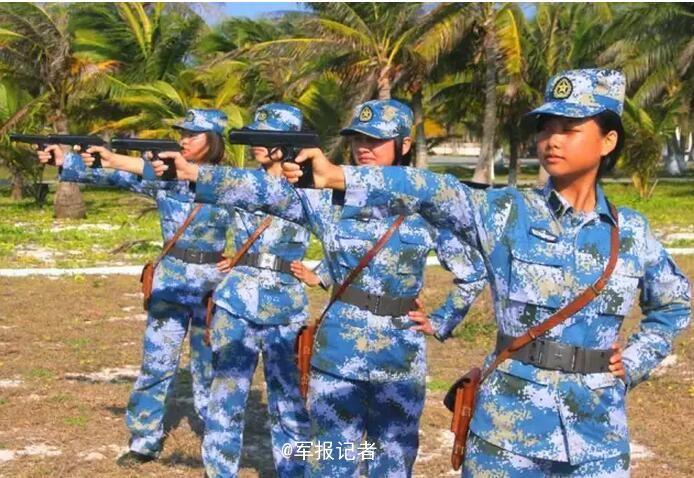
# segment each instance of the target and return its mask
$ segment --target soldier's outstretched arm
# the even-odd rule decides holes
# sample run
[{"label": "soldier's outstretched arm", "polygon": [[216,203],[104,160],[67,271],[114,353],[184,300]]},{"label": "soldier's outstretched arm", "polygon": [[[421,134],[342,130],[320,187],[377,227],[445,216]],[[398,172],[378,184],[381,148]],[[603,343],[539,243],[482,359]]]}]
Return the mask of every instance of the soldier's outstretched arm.
[{"label": "soldier's outstretched arm", "polygon": [[[180,154],[172,153],[163,153],[159,156],[164,159],[169,158],[174,158],[178,179],[196,183],[196,202],[210,203],[239,208],[250,212],[262,211],[305,226],[309,226],[309,219],[306,214],[301,200],[293,187],[285,179],[272,176],[261,170],[247,170],[224,166],[198,165],[186,161]],[[166,165],[161,161],[153,161],[152,165],[156,175],[161,175],[166,169]]]},{"label": "soldier's outstretched arm", "polygon": [[[118,155],[113,154],[116,158],[107,159],[108,154],[90,147],[87,151],[81,155],[74,152],[65,153],[63,166],[60,173],[60,181],[83,183],[121,189],[153,197],[158,189],[176,189],[187,188],[187,183],[180,181],[161,181],[155,175],[149,163],[141,158]],[[107,169],[100,168],[92,169],[86,163],[90,161],[91,153],[100,152],[102,163]],[[106,149],[99,147],[100,150]]]}]

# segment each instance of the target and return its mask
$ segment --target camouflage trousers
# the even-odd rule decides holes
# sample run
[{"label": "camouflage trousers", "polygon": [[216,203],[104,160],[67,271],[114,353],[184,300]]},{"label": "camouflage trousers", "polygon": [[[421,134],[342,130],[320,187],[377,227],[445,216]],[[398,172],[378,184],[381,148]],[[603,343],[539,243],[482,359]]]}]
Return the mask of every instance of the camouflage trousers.
[{"label": "camouflage trousers", "polygon": [[628,454],[572,465],[566,462],[559,462],[535,458],[524,457],[498,447],[470,433],[468,440],[465,460],[462,473],[463,478],[472,478],[482,476],[492,476],[496,478],[533,478],[556,477],[589,478],[625,478],[629,476],[630,459]]},{"label": "camouflage trousers", "polygon": [[301,324],[275,325],[259,325],[229,313],[217,306],[212,324],[213,374],[202,454],[208,477],[235,477],[238,473],[243,442],[244,416],[252,380],[258,361],[258,356],[262,354],[265,378],[267,387],[273,458],[278,477],[304,477],[304,462],[285,450],[296,448],[297,443],[309,441],[309,421],[304,402],[299,393],[298,371],[295,364],[294,344]]},{"label": "camouflage trousers", "polygon": [[173,390],[172,386],[177,371],[182,345],[190,327],[190,369],[192,380],[194,406],[197,414],[204,421],[206,412],[209,387],[212,375],[212,352],[204,343],[204,329],[205,309],[202,305],[196,306],[186,306],[153,298],[149,311],[144,337],[143,356],[140,373],[132,391],[125,416],[126,422],[131,434],[130,449],[139,453],[149,455],[159,455],[164,436],[164,417],[167,400]]},{"label": "camouflage trousers", "polygon": [[351,380],[323,372],[314,368],[311,375],[308,406],[311,419],[311,431],[313,447],[306,476],[327,478],[357,477],[364,466],[368,469],[368,476],[375,478],[395,478],[410,477],[418,449],[419,439],[419,422],[425,400],[425,384],[423,379],[386,382],[375,382]]}]

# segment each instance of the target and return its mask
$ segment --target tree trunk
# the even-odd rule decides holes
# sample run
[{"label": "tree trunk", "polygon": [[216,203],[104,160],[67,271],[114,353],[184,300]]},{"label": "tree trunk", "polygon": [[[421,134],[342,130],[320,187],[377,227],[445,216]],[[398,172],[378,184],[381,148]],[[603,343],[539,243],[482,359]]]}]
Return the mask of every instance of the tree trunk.
[{"label": "tree trunk", "polygon": [[384,100],[391,99],[391,79],[390,77],[391,69],[389,66],[385,66],[380,70],[378,78],[378,100]]},{"label": "tree trunk", "polygon": [[414,125],[416,141],[415,146],[415,167],[427,169],[428,165],[428,158],[426,138],[424,128],[424,116],[422,96],[423,97],[421,86],[413,92],[412,101],[414,120]]},{"label": "tree trunk", "polygon": [[[57,183],[56,193],[54,201],[54,216],[58,219],[68,218],[73,219],[82,219],[86,217],[86,208],[78,184],[74,183],[60,182]],[[57,111],[54,127],[58,134],[68,134],[67,119],[62,111]]]},{"label": "tree trunk", "polygon": [[18,201],[23,199],[23,191],[24,181],[22,176],[18,170],[11,168],[11,201]]},{"label": "tree trunk", "polygon": [[509,133],[509,167],[508,186],[517,186],[518,178],[520,172],[519,153],[519,145],[517,129],[513,125],[510,129]]},{"label": "tree trunk", "polygon": [[488,11],[485,23],[484,52],[486,69],[485,74],[485,103],[482,140],[479,159],[473,177],[473,181],[488,184],[493,184],[493,168],[496,121],[496,85],[497,53],[496,36],[492,6],[485,6]]}]

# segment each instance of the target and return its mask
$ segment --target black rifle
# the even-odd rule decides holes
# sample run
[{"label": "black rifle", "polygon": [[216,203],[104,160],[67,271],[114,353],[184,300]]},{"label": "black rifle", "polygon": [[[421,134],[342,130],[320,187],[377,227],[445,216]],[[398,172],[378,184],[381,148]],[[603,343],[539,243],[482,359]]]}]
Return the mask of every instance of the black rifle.
[{"label": "black rifle", "polygon": [[161,176],[162,180],[177,180],[175,163],[173,158],[159,158],[159,153],[171,151],[178,152],[182,151],[180,145],[177,141],[165,139],[150,139],[128,138],[115,138],[111,140],[111,146],[113,150],[123,150],[145,152],[151,152],[153,156],[152,161],[159,159],[163,161],[168,165],[168,169]]},{"label": "black rifle", "polygon": [[[80,146],[80,151],[85,152],[91,146],[103,146],[106,144],[104,140],[97,136],[88,136],[61,134],[53,134],[45,136],[39,135],[13,134],[9,136],[11,141],[16,142],[38,145],[39,149],[44,150],[49,145],[55,144],[75,146],[76,145]],[[99,153],[94,153],[93,156],[95,160],[91,167],[94,168],[101,168],[101,158]],[[47,164],[55,165],[55,158],[51,151],[51,158]]]},{"label": "black rifle", "polygon": [[[280,150],[283,156],[281,161],[288,162],[293,162],[300,150],[306,148],[313,148],[320,147],[320,138],[316,133],[308,132],[275,131],[267,130],[255,130],[244,128],[244,129],[232,129],[229,134],[229,140],[231,144],[240,144],[264,147],[268,149],[268,153],[271,154],[276,150]],[[295,186],[301,188],[314,188],[312,166],[309,160],[300,164],[303,174]]]}]

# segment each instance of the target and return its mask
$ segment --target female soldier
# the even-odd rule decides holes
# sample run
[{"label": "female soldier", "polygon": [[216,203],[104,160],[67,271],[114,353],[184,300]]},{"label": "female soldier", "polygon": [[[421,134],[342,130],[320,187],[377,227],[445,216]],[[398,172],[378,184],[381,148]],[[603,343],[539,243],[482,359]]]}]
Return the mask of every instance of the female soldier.
[{"label": "female soldier", "polygon": [[[477,261],[467,256],[460,242],[445,232],[438,234],[418,215],[410,215],[324,317],[316,336],[308,400],[314,451],[295,450],[310,461],[307,476],[334,477],[357,476],[360,461],[368,460],[369,477],[410,476],[418,446],[418,425],[424,402],[426,363],[424,332],[443,338],[447,336],[484,284],[483,267],[471,268]],[[393,215],[370,219],[356,208],[343,207],[341,196],[330,191],[295,190],[284,180],[255,172],[185,164],[180,159],[175,162],[180,179],[197,180],[197,200],[226,204],[250,210],[260,209],[307,226],[322,242],[334,283],[341,283],[365,254],[396,220]],[[407,165],[410,160],[412,112],[404,104],[391,100],[377,100],[358,105],[350,126],[341,133],[350,136],[354,161],[364,170],[363,165]],[[426,255],[434,248],[441,259],[448,257],[447,265],[459,279],[459,288],[429,321],[422,313],[408,319],[408,312],[417,306],[416,299],[421,289]],[[155,162],[156,173],[163,173],[165,165]]]},{"label": "female soldier", "polygon": [[[625,85],[623,74],[612,70],[587,69],[563,72],[550,80],[545,95],[546,103],[529,114],[536,120],[538,157],[552,178],[543,189],[521,191],[513,188],[474,192],[451,177],[414,169],[394,168],[340,168],[329,164],[317,150],[305,151],[296,161],[312,158],[315,184],[346,191],[345,205],[370,216],[387,212],[417,212],[437,226],[449,228],[483,254],[491,284],[499,332],[497,352],[560,309],[594,284],[604,271],[610,251],[611,230],[618,227],[619,242],[617,267],[600,295],[581,310],[498,365],[479,390],[471,426],[462,476],[483,476],[501,473],[506,477],[577,476],[629,476],[629,445],[625,409],[625,392],[646,378],[671,350],[674,337],[687,326],[690,316],[690,287],[688,281],[652,233],[644,216],[623,207],[617,213],[609,204],[597,179],[614,165],[624,138],[621,122]],[[615,344],[622,321],[639,289],[641,308],[645,315],[639,332],[632,336],[624,352]],[[301,175],[297,165],[286,165],[286,175],[292,182]]]},{"label": "female soldier", "polygon": [[[261,212],[251,213],[241,210],[234,210],[234,239],[237,250],[266,221],[272,221],[214,292],[215,311],[211,335],[214,369],[203,448],[203,457],[208,477],[229,477],[237,475],[241,456],[245,409],[250,387],[260,354],[262,354],[267,391],[275,467],[279,477],[298,477],[304,475],[304,462],[283,455],[282,448],[286,443],[292,446],[309,439],[309,421],[304,402],[300,395],[297,369],[294,359],[294,346],[297,334],[307,317],[308,300],[303,287],[291,274],[290,263],[304,258],[310,234],[302,226]],[[273,103],[258,107],[249,129],[283,131],[301,131],[303,116],[299,109],[286,104]],[[281,176],[281,165],[265,147],[253,146],[250,151],[261,166],[260,172],[276,178]]]},{"label": "female soldier", "polygon": [[[132,391],[126,413],[126,423],[131,433],[129,452],[119,458],[119,465],[128,467],[156,459],[162,448],[164,437],[163,421],[166,401],[171,392],[185,335],[190,327],[191,369],[195,410],[201,419],[205,418],[212,373],[212,352],[204,343],[205,309],[203,298],[214,289],[224,275],[214,265],[221,261],[226,242],[226,232],[231,223],[230,215],[225,208],[203,205],[173,248],[156,268],[143,345],[143,358],[140,373]],[[115,154],[103,147],[91,147],[81,156],[69,152],[64,158],[60,147],[50,145],[45,151],[37,153],[44,164],[54,155],[58,166],[63,165],[59,180],[115,187],[150,196],[157,201],[163,238],[165,242],[173,236],[194,208],[194,193],[185,182],[156,181],[149,161]],[[198,110],[189,110],[184,121],[175,127],[181,130],[182,156],[194,163],[218,164],[224,157],[223,133],[227,116],[219,110]],[[131,172],[84,168],[92,164],[94,153],[100,153],[104,167],[127,170]]]}]

